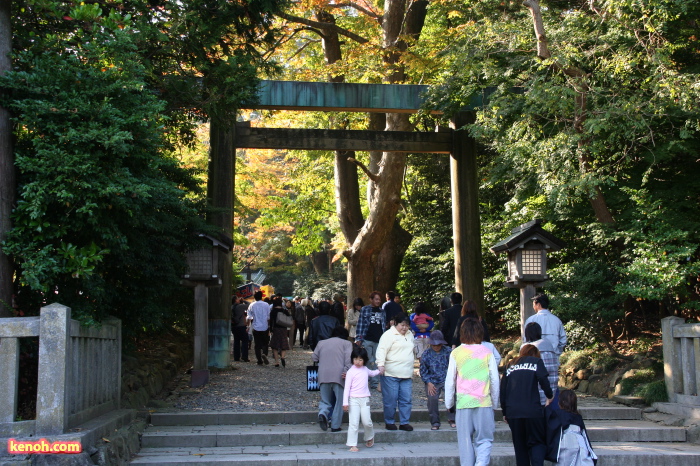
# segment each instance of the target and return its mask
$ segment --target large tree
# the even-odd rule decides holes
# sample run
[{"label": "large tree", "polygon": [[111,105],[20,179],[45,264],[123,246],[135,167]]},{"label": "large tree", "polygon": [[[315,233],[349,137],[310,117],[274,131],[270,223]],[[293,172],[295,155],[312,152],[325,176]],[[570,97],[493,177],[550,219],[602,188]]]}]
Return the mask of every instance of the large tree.
[{"label": "large tree", "polygon": [[[394,152],[372,153],[368,164],[360,164],[369,181],[367,196],[368,213],[366,217],[362,213],[361,193],[357,167],[349,161],[355,159],[355,153],[337,151],[335,158],[336,209],[341,229],[347,244],[344,254],[348,261],[348,302],[357,297],[366,298],[373,289],[394,287],[398,278],[400,264],[411,237],[396,220],[400,206],[407,154]],[[291,22],[305,27],[292,27],[292,35],[310,31],[320,38],[329,81],[343,83],[348,75],[358,80],[358,68],[376,66],[380,69],[369,73],[365,70],[360,73],[374,74],[370,81],[397,84],[410,83],[411,79],[405,68],[405,56],[412,43],[418,40],[426,17],[427,1],[409,2],[402,0],[390,0],[379,6],[368,2],[340,4],[321,2],[314,5],[312,18],[287,13],[280,16]],[[404,114],[370,115],[367,127],[372,130],[413,131],[413,124],[405,113]],[[343,56],[344,50],[351,58]],[[355,62],[361,53],[363,58]]]}]

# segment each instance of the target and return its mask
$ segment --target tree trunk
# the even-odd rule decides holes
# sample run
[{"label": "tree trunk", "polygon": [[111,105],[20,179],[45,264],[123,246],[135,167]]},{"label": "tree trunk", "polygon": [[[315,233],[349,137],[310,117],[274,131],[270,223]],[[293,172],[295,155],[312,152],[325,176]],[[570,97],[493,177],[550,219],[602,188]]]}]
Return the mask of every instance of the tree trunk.
[{"label": "tree trunk", "polygon": [[312,254],[311,257],[313,267],[316,274],[320,275],[325,274],[329,272],[329,255],[328,251],[323,250]]},{"label": "tree trunk", "polygon": [[[386,114],[382,113],[369,113],[369,125],[368,130],[373,131],[384,131],[386,128]],[[383,153],[380,151],[370,151],[369,154],[370,158],[368,168],[373,173],[378,173]],[[367,203],[371,205],[371,201],[374,191],[374,183],[368,183],[367,186],[366,195]]]},{"label": "tree trunk", "polygon": [[[0,244],[4,241],[12,227],[11,220],[11,214],[16,200],[16,175],[12,142],[13,134],[9,111],[0,105]],[[0,75],[4,75],[6,71],[11,70],[12,33],[11,28],[11,0],[0,0]],[[0,317],[12,317],[12,304],[14,268],[12,259],[0,247]]]},{"label": "tree trunk", "polygon": [[409,232],[402,228],[399,222],[395,221],[392,229],[383,247],[378,255],[374,271],[374,289],[383,292],[396,289],[402,261],[409,246],[413,238]]},{"label": "tree trunk", "polygon": [[336,210],[339,220],[341,230],[347,242],[351,245],[355,239],[364,222],[360,202],[360,195],[357,165],[348,161],[349,157],[355,158],[355,151],[336,151],[335,156],[335,186]]}]

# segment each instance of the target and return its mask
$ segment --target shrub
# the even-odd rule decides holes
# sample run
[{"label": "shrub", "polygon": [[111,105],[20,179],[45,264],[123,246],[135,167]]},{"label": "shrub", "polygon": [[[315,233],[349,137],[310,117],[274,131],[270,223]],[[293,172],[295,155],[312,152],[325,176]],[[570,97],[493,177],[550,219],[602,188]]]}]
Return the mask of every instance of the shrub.
[{"label": "shrub", "polygon": [[643,397],[646,404],[650,405],[655,402],[668,402],[668,394],[666,390],[665,382],[662,378],[662,380],[657,380],[647,384],[641,387],[639,391],[639,396]]},{"label": "shrub", "polygon": [[581,350],[589,348],[593,348],[596,344],[596,337],[595,333],[590,326],[574,321],[570,321],[563,325],[567,334],[567,341],[566,350]]},{"label": "shrub", "polygon": [[579,350],[577,351],[566,351],[561,355],[560,362],[560,367],[565,368],[578,369],[586,367],[590,367],[592,358],[593,350]]},{"label": "shrub", "polygon": [[620,383],[621,386],[620,395],[629,395],[637,393],[641,385],[655,381],[657,376],[653,369],[640,369],[632,376],[622,379]]}]

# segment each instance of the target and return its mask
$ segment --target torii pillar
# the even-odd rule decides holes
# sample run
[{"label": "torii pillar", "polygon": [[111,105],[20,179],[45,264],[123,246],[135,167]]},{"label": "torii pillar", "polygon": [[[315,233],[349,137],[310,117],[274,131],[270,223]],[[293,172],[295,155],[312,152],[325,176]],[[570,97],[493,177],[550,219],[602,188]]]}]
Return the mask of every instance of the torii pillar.
[{"label": "torii pillar", "polygon": [[478,194],[479,187],[476,142],[462,127],[475,122],[475,115],[473,111],[460,113],[451,119],[450,128],[454,130],[453,145],[450,160],[455,274],[455,290],[463,295],[464,300],[473,300],[482,316],[484,311],[484,291]]}]

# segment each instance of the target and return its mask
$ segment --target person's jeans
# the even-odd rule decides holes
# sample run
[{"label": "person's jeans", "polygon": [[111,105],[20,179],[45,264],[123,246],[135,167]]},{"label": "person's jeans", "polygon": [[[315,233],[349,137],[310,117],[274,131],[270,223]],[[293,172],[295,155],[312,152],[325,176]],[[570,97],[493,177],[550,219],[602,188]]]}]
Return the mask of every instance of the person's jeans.
[{"label": "person's jeans", "polygon": [[[440,384],[435,384],[436,392],[434,396],[431,396],[428,392],[428,384],[425,384],[425,390],[427,398],[427,406],[431,424],[433,426],[440,426],[439,398],[444,389],[444,383]],[[454,410],[447,410],[447,415],[448,421],[453,422],[455,421],[455,414]]]},{"label": "person's jeans", "polygon": [[412,378],[399,378],[387,376],[380,376],[385,423],[388,424],[395,424],[395,416],[398,403],[400,425],[409,424],[412,406]]},{"label": "person's jeans", "polygon": [[255,354],[258,363],[262,362],[262,354],[268,355],[269,337],[269,331],[259,331],[253,330],[253,334],[255,346]]},{"label": "person's jeans", "polygon": [[241,359],[248,360],[248,334],[245,326],[237,326],[232,328],[233,337],[234,339],[233,346],[233,350],[234,360],[238,361]]},{"label": "person's jeans", "polygon": [[[378,346],[378,342],[364,340],[362,345],[366,350],[368,354],[368,362],[366,366],[371,370],[377,370],[376,361],[376,351]],[[375,376],[373,377],[369,377],[368,384],[370,389],[374,389],[378,386],[379,382],[379,376]]]},{"label": "person's jeans", "polygon": [[341,427],[343,415],[343,387],[337,383],[320,383],[320,393],[321,399],[319,405],[319,415],[323,413],[330,422],[332,430]]}]

